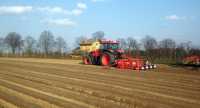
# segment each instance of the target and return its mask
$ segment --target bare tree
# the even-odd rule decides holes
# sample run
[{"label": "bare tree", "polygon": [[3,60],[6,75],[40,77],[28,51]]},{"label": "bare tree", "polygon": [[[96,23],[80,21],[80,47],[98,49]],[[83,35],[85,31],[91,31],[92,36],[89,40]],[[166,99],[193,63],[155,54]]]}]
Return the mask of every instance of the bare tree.
[{"label": "bare tree", "polygon": [[52,50],[54,43],[54,38],[53,34],[49,31],[43,31],[40,36],[39,41],[39,45],[41,49],[45,54],[46,55],[48,55]]},{"label": "bare tree", "polygon": [[128,48],[132,50],[136,50],[138,48],[138,44],[137,40],[133,39],[135,38],[129,37],[127,39]]},{"label": "bare tree", "polygon": [[27,36],[24,41],[24,45],[25,51],[26,54],[31,55],[32,54],[34,49],[36,45],[36,40],[32,37],[31,36]]},{"label": "bare tree", "polygon": [[190,55],[200,55],[200,48],[191,48],[189,54]]},{"label": "bare tree", "polygon": [[149,58],[149,56],[151,60],[155,60],[152,58],[155,58],[154,50],[157,48],[157,43],[156,39],[150,36],[146,36],[146,37],[142,39],[142,41],[144,48],[146,52],[146,55],[149,55],[145,57]]},{"label": "bare tree", "polygon": [[146,51],[153,49],[155,49],[157,47],[157,43],[156,39],[150,36],[146,36],[146,37],[142,39],[142,42]]},{"label": "bare tree", "polygon": [[165,39],[160,42],[160,47],[163,48],[167,49],[171,49],[176,47],[176,42],[174,40],[167,38],[169,39]]},{"label": "bare tree", "polygon": [[56,40],[56,46],[57,52],[61,55],[63,55],[64,51],[67,47],[67,45],[65,41],[62,37],[57,37]]},{"label": "bare tree", "polygon": [[4,39],[2,38],[0,38],[0,57],[3,53],[4,43]]},{"label": "bare tree", "polygon": [[184,49],[187,53],[187,55],[190,51],[192,47],[191,44],[193,43],[190,41],[186,42],[183,42],[178,45],[180,47]]},{"label": "bare tree", "polygon": [[130,52],[128,52],[132,54],[130,55],[136,55],[136,51],[137,52],[139,47],[138,44],[137,40],[133,39],[135,38],[129,37],[127,39],[127,45]]},{"label": "bare tree", "polygon": [[118,40],[120,44],[119,44],[121,49],[126,50],[128,49],[128,45],[126,40],[123,38],[118,38],[120,39],[116,39]]},{"label": "bare tree", "polygon": [[4,43],[4,38],[0,38],[0,47],[2,47]]},{"label": "bare tree", "polygon": [[0,43],[3,44],[3,42],[4,38],[1,38],[0,36]]},{"label": "bare tree", "polygon": [[105,35],[106,34],[102,31],[98,31],[92,34],[92,39],[94,40],[103,39]]},{"label": "bare tree", "polygon": [[173,40],[169,38],[163,40],[159,43],[161,44],[159,45],[162,50],[162,56],[163,54],[166,58],[170,58],[173,59],[174,58],[175,60],[176,55],[175,57],[176,53],[176,50],[175,52],[176,48],[176,42]]},{"label": "bare tree", "polygon": [[6,36],[5,41],[5,43],[9,45],[11,47],[13,55],[14,54],[15,54],[18,47],[19,50],[22,44],[22,42],[21,35],[15,32],[11,32]]},{"label": "bare tree", "polygon": [[183,59],[187,54],[187,52],[185,48],[185,43],[179,43],[181,44],[177,45],[176,50],[176,62],[181,63]]},{"label": "bare tree", "polygon": [[88,38],[84,36],[80,36],[76,38],[75,41],[75,46],[78,47],[80,43],[81,44],[83,42],[88,40]]}]

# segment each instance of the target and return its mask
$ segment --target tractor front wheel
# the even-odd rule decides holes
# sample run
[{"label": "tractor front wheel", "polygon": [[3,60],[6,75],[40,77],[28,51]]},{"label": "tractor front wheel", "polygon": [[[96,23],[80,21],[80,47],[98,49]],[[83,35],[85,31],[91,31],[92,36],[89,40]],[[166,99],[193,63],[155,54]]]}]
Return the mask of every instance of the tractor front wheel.
[{"label": "tractor front wheel", "polygon": [[91,58],[88,56],[87,56],[83,58],[83,63],[87,65],[93,64],[92,63]]}]

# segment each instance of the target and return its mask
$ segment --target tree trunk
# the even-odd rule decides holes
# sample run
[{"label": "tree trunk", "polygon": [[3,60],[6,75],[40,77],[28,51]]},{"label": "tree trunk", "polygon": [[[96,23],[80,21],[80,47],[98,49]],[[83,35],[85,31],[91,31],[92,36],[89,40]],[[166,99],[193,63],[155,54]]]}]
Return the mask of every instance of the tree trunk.
[{"label": "tree trunk", "polygon": [[15,53],[16,49],[14,48],[12,48],[12,54],[15,55]]}]

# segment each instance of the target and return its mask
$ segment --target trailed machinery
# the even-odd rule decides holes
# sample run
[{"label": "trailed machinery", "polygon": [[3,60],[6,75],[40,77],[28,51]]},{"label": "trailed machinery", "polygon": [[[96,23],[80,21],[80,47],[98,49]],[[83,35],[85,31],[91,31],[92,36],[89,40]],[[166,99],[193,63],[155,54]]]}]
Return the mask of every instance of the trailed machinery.
[{"label": "trailed machinery", "polygon": [[187,65],[200,66],[200,56],[196,55],[190,55],[192,56],[188,56],[183,59],[183,64]]},{"label": "trailed machinery", "polygon": [[80,45],[80,49],[82,53],[83,61],[84,64],[100,65],[105,66],[110,66],[125,69],[130,69],[143,70],[147,69],[156,68],[156,65],[152,64],[147,61],[145,61],[142,59],[138,57],[139,58],[132,58],[126,55],[123,50],[119,48],[119,43],[118,41],[106,40],[97,40],[95,41],[89,40],[85,41],[83,41]]}]

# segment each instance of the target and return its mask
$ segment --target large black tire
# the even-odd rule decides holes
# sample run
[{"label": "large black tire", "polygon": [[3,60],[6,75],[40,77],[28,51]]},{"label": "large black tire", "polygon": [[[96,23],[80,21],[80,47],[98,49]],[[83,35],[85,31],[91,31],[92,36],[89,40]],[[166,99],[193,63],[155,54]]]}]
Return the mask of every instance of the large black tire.
[{"label": "large black tire", "polygon": [[108,52],[105,52],[101,55],[100,60],[100,64],[104,66],[111,66],[115,65],[115,58],[113,54]]},{"label": "large black tire", "polygon": [[92,65],[96,65],[97,63],[96,62],[96,58],[90,54],[89,53],[89,57]]},{"label": "large black tire", "polygon": [[90,54],[89,54],[83,58],[86,58],[84,59],[83,60],[84,64],[98,65],[100,65],[100,57],[95,57]]},{"label": "large black tire", "polygon": [[95,65],[100,65],[100,57],[92,57],[92,63]]},{"label": "large black tire", "polygon": [[92,62],[92,58],[90,56],[87,56],[83,57],[83,63],[87,65],[94,64]]}]

